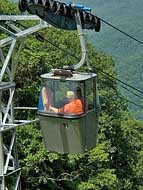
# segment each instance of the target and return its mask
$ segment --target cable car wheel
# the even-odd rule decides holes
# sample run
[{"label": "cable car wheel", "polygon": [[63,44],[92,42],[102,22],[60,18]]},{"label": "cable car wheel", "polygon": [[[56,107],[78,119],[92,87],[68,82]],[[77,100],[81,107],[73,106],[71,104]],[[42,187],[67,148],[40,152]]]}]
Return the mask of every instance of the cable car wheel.
[{"label": "cable car wheel", "polygon": [[19,0],[19,9],[21,12],[25,12],[27,10],[28,4],[27,0]]},{"label": "cable car wheel", "polygon": [[94,16],[94,20],[93,18],[95,25],[95,31],[98,32],[100,31],[101,25],[100,19],[98,17]]}]

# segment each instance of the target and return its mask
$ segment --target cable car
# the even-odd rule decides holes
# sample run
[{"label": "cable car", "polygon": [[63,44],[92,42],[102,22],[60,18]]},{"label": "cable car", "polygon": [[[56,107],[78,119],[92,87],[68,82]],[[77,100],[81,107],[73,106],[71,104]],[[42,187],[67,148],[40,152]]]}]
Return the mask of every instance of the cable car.
[{"label": "cable car", "polygon": [[[62,153],[74,154],[83,153],[95,147],[96,145],[98,129],[99,107],[99,99],[97,89],[97,75],[91,72],[91,69],[89,65],[86,46],[84,40],[84,35],[82,31],[83,26],[81,20],[80,12],[77,7],[75,15],[76,25],[80,42],[82,55],[80,61],[76,64],[71,65],[63,67],[63,69],[53,69],[50,73],[44,74],[41,77],[42,82],[40,94],[38,116],[39,114],[40,123],[45,145],[47,150]],[[88,68],[88,73],[80,73],[77,71],[86,61]]]},{"label": "cable car", "polygon": [[[42,82],[40,95],[38,116],[39,114],[40,123],[45,145],[47,150],[62,153],[68,153],[72,154],[76,153],[83,153],[95,147],[97,138],[98,129],[99,107],[99,101],[97,89],[96,78],[96,74],[92,73],[81,73],[68,71],[66,70],[66,74],[62,74],[65,72],[64,70],[58,70],[58,72],[56,71],[41,75]],[[80,100],[82,105],[82,112],[71,112],[63,109],[69,104],[69,99],[73,99],[75,101]],[[50,108],[54,106],[54,111]],[[44,94],[44,90],[47,92]],[[45,97],[48,100],[44,100]],[[69,94],[66,92],[70,92]]]},{"label": "cable car", "polygon": [[[89,65],[86,46],[84,40],[84,35],[81,29],[94,29],[97,33],[100,29],[100,19],[90,13],[90,9],[81,5],[67,4],[61,2],[50,0],[19,0],[19,9],[23,12],[27,10],[30,14],[35,14],[44,20],[56,27],[69,30],[73,30],[77,29],[80,42],[82,55],[80,61],[76,64],[63,67],[63,69],[54,69],[49,73],[41,75],[42,82],[41,86],[38,112],[40,123],[45,145],[47,150],[64,154],[67,153],[72,154],[83,153],[95,147],[96,145],[98,129],[99,107],[99,99],[97,89],[96,74],[92,73]],[[89,73],[81,73],[77,71],[84,63],[86,60],[88,68]]]}]

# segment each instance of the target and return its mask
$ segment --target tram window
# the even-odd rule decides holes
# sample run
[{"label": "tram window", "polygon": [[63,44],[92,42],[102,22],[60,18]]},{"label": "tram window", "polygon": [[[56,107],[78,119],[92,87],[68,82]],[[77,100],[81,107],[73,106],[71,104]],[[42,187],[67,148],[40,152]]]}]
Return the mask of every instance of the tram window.
[{"label": "tram window", "polygon": [[[47,81],[43,81],[41,89],[40,98],[39,102],[40,102],[39,110],[49,112],[53,111],[55,114],[63,112],[60,110],[64,110],[63,113],[66,114],[80,114],[84,112],[85,110],[85,98],[84,82],[66,81],[67,82],[56,80],[51,80]],[[71,101],[67,96],[67,92],[69,91],[73,93],[73,97],[72,99],[73,101],[74,99],[73,104],[74,109],[72,108],[70,109],[76,110],[74,113],[66,112],[64,106],[70,102]],[[59,109],[58,112],[56,109]],[[52,108],[57,108],[55,109],[54,109]],[[67,105],[66,107],[68,107]]]},{"label": "tram window", "polygon": [[64,82],[59,81],[55,81],[54,90],[54,97],[55,97],[54,101],[53,106],[57,108],[63,107],[67,102],[66,93],[69,89],[69,84]]},{"label": "tram window", "polygon": [[53,92],[53,82],[51,81],[43,81],[43,84],[42,82],[40,93],[39,104],[38,108],[39,106],[39,110],[47,111],[50,104],[54,103],[53,102],[54,93]]},{"label": "tram window", "polygon": [[88,106],[88,110],[94,109],[94,85],[93,80],[90,80],[86,81],[86,103]]},{"label": "tram window", "polygon": [[[61,113],[63,112],[65,114],[81,114],[83,111],[83,86],[85,85],[78,83],[80,82],[75,82],[71,81],[67,82],[66,80],[66,83],[61,81],[56,81],[55,88],[55,98],[54,108],[52,106],[51,109],[51,110],[56,112],[57,113]],[[73,94],[71,99],[68,97],[68,93],[72,93]],[[57,108],[60,110],[54,109],[55,108]],[[67,104],[69,105],[66,105]]]},{"label": "tram window", "polygon": [[80,82],[79,82],[75,85],[77,85],[75,89],[75,94],[77,99],[81,99],[80,100],[82,104],[83,112],[87,111],[88,108],[86,108],[88,107],[84,105],[86,105],[85,102],[85,95],[84,90],[85,92],[84,87],[84,83]]}]

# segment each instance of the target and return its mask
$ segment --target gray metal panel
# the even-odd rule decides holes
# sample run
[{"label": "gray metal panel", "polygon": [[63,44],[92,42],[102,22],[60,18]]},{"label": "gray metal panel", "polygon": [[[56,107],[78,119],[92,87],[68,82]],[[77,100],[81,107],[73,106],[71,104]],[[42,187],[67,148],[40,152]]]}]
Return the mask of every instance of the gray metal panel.
[{"label": "gray metal panel", "polygon": [[44,139],[44,142],[46,147],[49,151],[53,151],[63,153],[79,153],[84,152],[85,146],[85,135],[86,137],[85,130],[85,124],[84,126],[85,121],[85,117],[80,118],[78,119],[74,119],[56,118],[50,117],[43,115],[39,115],[41,128]]},{"label": "gray metal panel", "polygon": [[94,110],[90,110],[92,111],[87,112],[86,117],[86,125],[85,123],[86,127],[86,149],[88,150],[94,148],[96,145],[97,138],[98,128],[98,118],[96,118],[96,111]]},{"label": "gray metal panel", "polygon": [[47,149],[47,150],[62,153],[72,153],[70,154],[78,153],[82,153],[86,151],[95,147],[96,146],[97,132],[97,126],[98,128],[97,122],[97,118],[94,116],[96,115],[95,111],[91,111],[82,117],[71,119],[56,117],[52,117],[45,114],[43,114],[39,112],[40,123],[42,132],[44,139],[45,145]]},{"label": "gray metal panel", "polygon": [[83,116],[82,118],[75,120],[71,120],[68,122],[68,126],[66,132],[67,132],[67,136],[69,148],[69,152],[72,153],[80,153],[84,152],[85,146],[85,124],[84,126],[85,120],[84,122],[85,118]]},{"label": "gray metal panel", "polygon": [[62,76],[58,76],[56,75],[55,77],[51,71],[50,73],[48,73],[41,75],[41,78],[44,79],[60,80],[73,81],[78,81],[76,82],[80,81],[84,81],[92,78],[98,76],[94,73],[74,73],[73,76],[68,78],[67,76],[67,78]]},{"label": "gray metal panel", "polygon": [[63,139],[63,135],[60,135],[64,133],[64,131],[62,131],[62,126],[60,126],[59,120],[57,117],[56,119],[47,117],[40,116],[40,121],[42,132],[44,138],[44,142],[46,147],[49,151],[62,152],[60,153],[64,152],[64,148],[63,144],[67,143],[62,141],[66,141],[64,137]]}]

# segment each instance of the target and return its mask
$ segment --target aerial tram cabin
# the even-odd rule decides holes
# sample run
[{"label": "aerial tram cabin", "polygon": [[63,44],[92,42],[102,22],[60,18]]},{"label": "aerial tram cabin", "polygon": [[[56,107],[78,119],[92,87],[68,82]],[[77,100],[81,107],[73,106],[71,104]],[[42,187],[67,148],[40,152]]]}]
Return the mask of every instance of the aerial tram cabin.
[{"label": "aerial tram cabin", "polygon": [[[99,99],[97,89],[97,83],[96,74],[90,72],[90,68],[89,66],[86,46],[84,40],[84,35],[81,29],[93,29],[97,32],[101,31],[100,30],[100,19],[96,16],[91,13],[91,9],[82,5],[69,3],[70,4],[62,3],[61,1],[49,0],[19,0],[19,9],[23,12],[27,10],[30,14],[35,14],[55,27],[64,29],[69,30],[77,30],[80,42],[82,55],[80,60],[77,64],[68,66],[61,69],[57,69],[53,70],[49,73],[43,74],[41,77],[42,82],[41,86],[39,104],[38,112],[42,133],[44,138],[44,142],[47,150],[55,152],[63,153],[83,153],[95,147],[96,145],[98,129],[99,107]],[[85,63],[83,62],[87,62],[89,72],[85,73],[80,73],[76,71]]]},{"label": "aerial tram cabin", "polygon": [[[92,73],[81,73],[75,72],[71,75],[63,76],[59,74],[54,74],[54,72],[52,72],[41,75],[42,82],[40,95],[39,106],[39,111],[38,111],[42,133],[44,138],[44,142],[47,150],[62,153],[82,153],[91,149],[95,147],[96,145],[98,129],[99,105],[99,101],[97,89],[96,74]],[[67,113],[60,109],[68,104],[68,96],[67,92],[73,92],[74,95],[73,99],[80,99],[83,107],[82,113],[72,114],[74,113]],[[44,98],[42,95],[42,91],[43,93],[46,88],[46,96],[50,99],[45,103],[48,105],[44,105]],[[49,109],[51,105],[61,111],[57,113]]]}]

